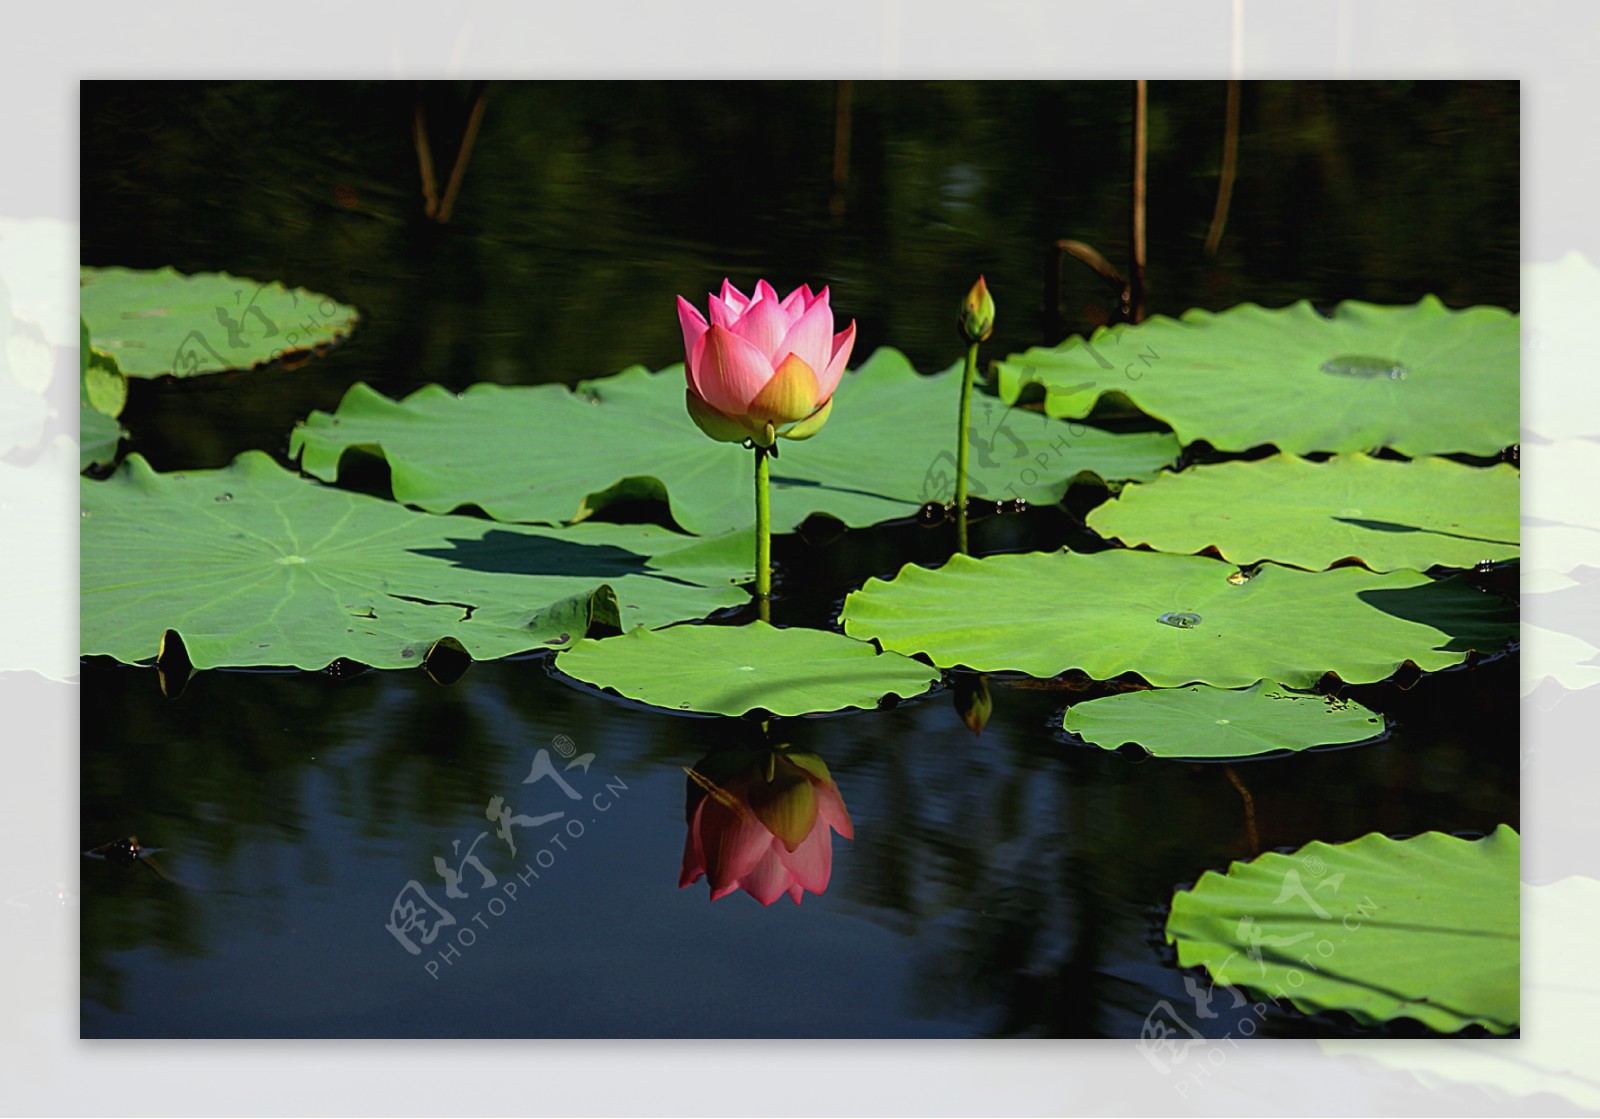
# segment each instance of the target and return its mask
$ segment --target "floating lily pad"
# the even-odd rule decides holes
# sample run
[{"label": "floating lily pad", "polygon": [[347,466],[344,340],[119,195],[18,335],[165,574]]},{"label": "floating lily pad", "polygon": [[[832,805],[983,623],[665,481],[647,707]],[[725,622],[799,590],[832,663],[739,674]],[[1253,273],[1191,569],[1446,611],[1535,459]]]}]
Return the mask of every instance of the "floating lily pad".
[{"label": "floating lily pad", "polygon": [[170,268],[152,271],[84,267],[80,274],[82,316],[89,324],[93,347],[112,356],[123,373],[133,378],[182,377],[255,367],[285,358],[307,355],[338,343],[352,331],[359,316],[355,309],[315,292],[222,273],[181,274]]},{"label": "floating lily pad", "polygon": [[1193,889],[1176,893],[1166,928],[1167,942],[1176,944],[1181,967],[1203,966],[1217,984],[1245,988],[1258,997],[1285,999],[1304,1012],[1343,1011],[1367,1026],[1407,1017],[1446,1034],[1477,1024],[1497,1035],[1511,1032],[1519,1022],[1519,835],[1504,824],[1488,837],[1473,842],[1432,831],[1403,841],[1373,833],[1343,845],[1312,842],[1291,855],[1271,853],[1202,876]]},{"label": "floating lily pad", "polygon": [[1046,413],[1059,417],[1086,417],[1103,394],[1123,397],[1144,412],[1169,424],[1185,445],[1203,439],[1219,450],[1237,452],[1268,444],[1290,453],[1366,451],[1388,446],[1410,457],[1461,452],[1490,457],[1519,439],[1519,338],[1517,317],[1502,308],[1480,306],[1453,312],[1431,295],[1415,305],[1389,307],[1357,302],[1341,303],[1331,318],[1320,315],[1307,300],[1275,311],[1247,303],[1220,313],[1192,310],[1177,320],[1161,316],[1096,331],[1087,342],[1077,336],[1052,349],[1032,349],[997,364],[1000,396],[1012,402],[1029,383],[1044,387]]},{"label": "floating lily pad", "polygon": [[1085,741],[1109,750],[1133,742],[1160,758],[1236,758],[1280,751],[1299,751],[1313,746],[1357,742],[1383,733],[1383,718],[1354,702],[1292,690],[1263,681],[1240,691],[1201,686],[1124,693],[1074,705],[1066,710],[1062,726]]},{"label": "floating lily pad", "polygon": [[577,641],[592,616],[622,626],[668,624],[749,600],[738,585],[752,578],[753,539],[747,534],[714,539],[690,538],[652,526],[598,524],[562,530],[502,525],[476,518],[422,515],[383,500],[329,488],[287,472],[261,452],[247,452],[224,469],[160,475],[135,454],[108,481],[82,483],[82,651],[136,663],[154,657],[166,629],[178,631],[194,666],[286,665],[316,670],[341,657],[380,668],[416,666],[435,640],[452,636],[476,660]]},{"label": "floating lily pad", "polygon": [[937,571],[908,565],[891,582],[874,579],[848,597],[843,610],[845,633],[907,655],[924,652],[940,667],[964,666],[982,672],[1013,670],[1044,678],[1075,668],[1102,680],[1130,671],[1161,688],[1205,682],[1221,687],[1244,687],[1264,678],[1307,689],[1330,670],[1351,684],[1384,680],[1408,660],[1426,672],[1461,663],[1471,650],[1497,651],[1516,635],[1516,613],[1455,578],[1435,581],[1413,571],[1379,575],[1354,566],[1316,573],[1265,564],[1252,579],[1236,584],[1228,580],[1238,569],[1209,557],[1117,550],[1087,555],[1062,552],[973,558],[957,555]]},{"label": "floating lily pad", "polygon": [[777,629],[760,621],[744,626],[680,626],[656,632],[638,628],[620,637],[582,641],[557,657],[556,666],[574,678],[662,708],[737,716],[758,708],[782,717],[875,706],[886,695],[908,698],[922,693],[938,681],[940,674],[921,663],[833,633],[807,629]]},{"label": "floating lily pad", "polygon": [[[481,383],[458,395],[432,385],[397,403],[360,384],[350,390],[334,414],[315,412],[291,436],[290,450],[307,472],[326,481],[336,481],[344,452],[356,447],[385,457],[396,499],[436,513],[473,505],[499,521],[558,524],[582,519],[613,501],[639,497],[666,500],[679,527],[709,535],[753,524],[753,455],[738,445],[713,443],[697,429],[685,410],[681,367],[652,374],[639,367],[579,385],[576,393],[561,386],[511,387]],[[770,466],[773,526],[786,532],[814,513],[825,513],[854,528],[913,515],[923,503],[952,497],[959,371],[920,376],[900,353],[884,348],[841,381],[827,425],[809,441],[783,444]],[[1167,433],[1116,434],[1058,421],[984,397],[974,403],[970,492],[975,496],[1053,504],[1074,478],[1087,473],[1108,480],[1146,479],[1177,456],[1177,442]]]},{"label": "floating lily pad", "polygon": [[1088,516],[1088,525],[1106,537],[1167,552],[1193,553],[1212,547],[1230,562],[1247,565],[1266,560],[1316,570],[1352,557],[1376,572],[1437,566],[1467,568],[1484,559],[1498,561],[1519,555],[1519,474],[1509,464],[1480,469],[1437,457],[1400,462],[1343,454],[1320,464],[1286,454],[1261,461],[1221,463],[1164,475],[1151,484],[1125,488],[1118,499],[1097,507]]}]

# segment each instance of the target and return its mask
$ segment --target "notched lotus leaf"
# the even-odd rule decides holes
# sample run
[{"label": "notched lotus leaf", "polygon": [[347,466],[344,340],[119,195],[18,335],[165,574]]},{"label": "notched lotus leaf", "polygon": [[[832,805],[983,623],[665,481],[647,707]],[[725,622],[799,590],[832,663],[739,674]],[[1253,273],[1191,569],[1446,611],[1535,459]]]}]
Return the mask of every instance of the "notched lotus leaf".
[{"label": "notched lotus leaf", "polygon": [[1277,310],[1246,303],[1218,313],[1192,309],[1177,320],[1163,316],[1098,330],[1088,340],[1075,336],[1055,348],[1034,348],[997,364],[1001,397],[1015,401],[1029,384],[1042,386],[1047,414],[1060,417],[1086,417],[1104,394],[1127,398],[1142,411],[1170,425],[1185,445],[1202,439],[1221,451],[1239,452],[1267,444],[1293,454],[1368,451],[1387,446],[1409,456],[1461,453],[1490,457],[1519,440],[1519,337],[1517,316],[1490,305],[1452,311],[1430,295],[1413,306],[1382,306],[1354,301],[1342,303],[1326,318],[1306,300]]},{"label": "notched lotus leaf", "polygon": [[582,642],[557,656],[556,667],[577,679],[665,709],[737,716],[758,709],[780,716],[812,714],[851,708],[872,708],[887,694],[905,699],[922,693],[939,680],[939,673],[921,663],[833,633],[807,629],[779,629],[757,621],[747,626],[681,626],[659,631],[636,629],[622,636]]},{"label": "notched lotus leaf", "polygon": [[1087,517],[1090,528],[1126,544],[1185,554],[1214,549],[1229,562],[1247,566],[1266,560],[1319,571],[1344,559],[1357,559],[1373,571],[1443,567],[1468,568],[1483,560],[1502,561],[1519,555],[1519,473],[1509,465],[1474,467],[1438,457],[1402,462],[1343,454],[1320,464],[1286,454],[1261,460],[1201,466],[1161,477],[1151,484],[1125,488],[1117,499],[1095,508]]},{"label": "notched lotus leaf", "polygon": [[1342,1011],[1368,1027],[1406,1017],[1445,1034],[1476,1025],[1498,1035],[1514,1031],[1520,1019],[1519,835],[1503,824],[1488,837],[1471,841],[1432,831],[1401,841],[1373,833],[1343,844],[1313,842],[1291,854],[1270,853],[1230,866],[1226,874],[1206,872],[1192,889],[1175,894],[1165,933],[1183,967],[1203,966],[1216,984],[1244,988],[1255,996],[1286,1000],[1304,1012]]},{"label": "notched lotus leaf", "polygon": [[1352,701],[1295,690],[1264,681],[1238,691],[1200,685],[1124,693],[1073,705],[1064,714],[1063,727],[1085,741],[1109,750],[1133,743],[1157,757],[1221,759],[1302,750],[1315,746],[1359,742],[1383,733],[1384,718]]},{"label": "notched lotus leaf", "polygon": [[847,598],[843,612],[845,633],[905,654],[927,653],[939,667],[964,666],[982,672],[1014,670],[1045,678],[1076,668],[1099,680],[1131,672],[1162,688],[1200,682],[1233,689],[1272,679],[1294,688],[1309,688],[1328,671],[1353,684],[1383,680],[1408,661],[1427,672],[1459,664],[1473,651],[1500,652],[1517,634],[1516,612],[1456,578],[1435,581],[1413,571],[1380,575],[1352,566],[1316,573],[1268,564],[1244,581],[1235,566],[1204,557],[1116,549],[1093,554],[1035,553],[973,559],[959,554],[935,571],[908,564],[892,581],[873,579]]},{"label": "notched lotus leaf", "polygon": [[[290,451],[315,478],[336,481],[345,452],[356,447],[386,458],[396,499],[435,513],[476,505],[498,521],[557,524],[580,520],[618,500],[666,500],[676,523],[687,531],[712,535],[753,524],[751,452],[735,444],[709,441],[686,412],[681,367],[653,373],[637,367],[569,390],[556,384],[521,388],[480,383],[459,394],[431,385],[396,403],[362,384],[352,387],[334,414],[315,412],[291,434]],[[921,376],[899,352],[883,348],[844,379],[832,398],[826,426],[804,442],[784,442],[770,469],[774,530],[789,531],[813,514],[826,514],[854,528],[911,516],[928,501],[946,501],[954,494],[954,435],[959,369]],[[1167,433],[1114,434],[979,397],[973,404],[969,477],[973,497],[1051,504],[1083,474],[1112,481],[1148,479],[1177,455],[1176,441]]]},{"label": "notched lotus leaf", "polygon": [[592,525],[555,530],[417,513],[383,500],[332,489],[285,471],[262,452],[248,452],[223,469],[158,475],[139,455],[131,456],[108,481],[81,484],[81,650],[133,663],[154,657],[166,629],[178,633],[195,667],[281,665],[317,670],[341,658],[380,668],[416,667],[446,637],[475,661],[579,641],[592,619],[623,626],[668,624],[745,602],[753,544],[748,533],[713,540],[686,537],[650,525]]},{"label": "notched lotus leaf", "polygon": [[316,292],[222,273],[183,274],[169,268],[151,271],[84,267],[80,271],[81,313],[88,325],[94,349],[110,355],[125,376],[145,378],[181,377],[252,368],[279,360],[294,361],[327,349],[350,335],[359,317],[355,309]]}]

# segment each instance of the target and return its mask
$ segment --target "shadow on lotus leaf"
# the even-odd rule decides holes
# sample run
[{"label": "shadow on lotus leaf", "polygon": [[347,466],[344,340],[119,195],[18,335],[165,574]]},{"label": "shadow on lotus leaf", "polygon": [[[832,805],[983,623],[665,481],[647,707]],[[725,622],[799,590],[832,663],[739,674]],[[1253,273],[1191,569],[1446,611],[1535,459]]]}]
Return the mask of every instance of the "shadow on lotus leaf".
[{"label": "shadow on lotus leaf", "polygon": [[501,530],[490,530],[478,539],[449,539],[450,548],[420,548],[410,550],[415,554],[444,560],[455,567],[491,573],[533,576],[560,576],[581,579],[609,579],[630,576],[646,576],[682,586],[700,586],[650,567],[652,557],[635,553],[612,544],[591,544],[549,537],[528,535]]},{"label": "shadow on lotus leaf", "polygon": [[1337,516],[1332,518],[1336,522],[1349,525],[1369,531],[1400,534],[1409,533],[1421,533],[1434,536],[1505,546],[1516,546],[1518,541],[1449,532],[1437,529],[1386,521]]},{"label": "shadow on lotus leaf", "polygon": [[1449,578],[1405,588],[1382,588],[1359,592],[1357,597],[1366,604],[1393,616],[1438,630],[1448,639],[1435,646],[1440,651],[1498,653],[1518,634],[1518,613],[1514,606],[1475,590],[1457,575]]}]

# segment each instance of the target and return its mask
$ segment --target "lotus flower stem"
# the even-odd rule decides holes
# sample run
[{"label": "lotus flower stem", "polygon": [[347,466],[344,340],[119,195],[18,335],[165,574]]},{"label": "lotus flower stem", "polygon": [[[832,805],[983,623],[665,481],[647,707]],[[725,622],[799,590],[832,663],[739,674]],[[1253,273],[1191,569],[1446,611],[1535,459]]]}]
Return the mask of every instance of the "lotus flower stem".
[{"label": "lotus flower stem", "polygon": [[956,490],[954,499],[956,515],[958,550],[963,554],[968,554],[967,495],[968,434],[972,393],[976,374],[978,342],[973,340],[969,345],[965,365],[960,402],[958,436]]},{"label": "lotus flower stem", "polygon": [[969,343],[963,376],[959,415],[955,504],[959,553],[969,554],[967,524],[967,468],[969,444],[968,435],[971,399],[976,374],[978,344],[990,336],[995,321],[995,303],[981,274],[962,302],[958,319],[961,335]]},{"label": "lotus flower stem", "polygon": [[754,447],[756,467],[755,475],[757,552],[756,559],[756,596],[760,620],[770,624],[771,616],[770,516],[768,482],[769,470],[768,464],[769,448],[758,445]]}]

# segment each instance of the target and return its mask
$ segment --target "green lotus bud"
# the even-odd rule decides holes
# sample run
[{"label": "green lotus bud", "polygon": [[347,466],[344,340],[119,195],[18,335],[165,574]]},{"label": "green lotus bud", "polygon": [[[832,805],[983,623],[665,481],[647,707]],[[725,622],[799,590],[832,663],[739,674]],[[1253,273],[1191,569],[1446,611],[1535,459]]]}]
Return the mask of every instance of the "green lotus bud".
[{"label": "green lotus bud", "polygon": [[959,321],[962,332],[969,342],[981,342],[989,337],[993,328],[995,316],[995,304],[986,286],[985,277],[981,276],[968,293],[962,304]]}]

